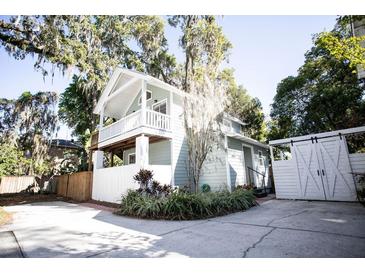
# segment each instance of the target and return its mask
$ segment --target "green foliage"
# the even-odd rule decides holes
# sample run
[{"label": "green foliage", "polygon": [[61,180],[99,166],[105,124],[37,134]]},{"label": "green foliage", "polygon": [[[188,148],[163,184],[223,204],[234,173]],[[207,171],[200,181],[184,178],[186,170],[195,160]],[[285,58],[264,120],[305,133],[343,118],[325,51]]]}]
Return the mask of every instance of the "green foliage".
[{"label": "green foliage", "polygon": [[163,197],[159,197],[141,194],[137,191],[130,190],[126,195],[122,197],[121,207],[118,213],[122,215],[132,216],[140,218],[160,219],[179,220],[183,220],[202,219],[226,214],[234,212],[246,210],[256,204],[255,198],[252,191],[242,189],[238,189],[231,193],[227,191],[221,192],[197,193],[191,193],[179,191],[175,191],[170,195]]},{"label": "green foliage", "polygon": [[14,146],[6,144],[0,144],[0,177],[5,176],[18,176],[26,174],[26,173],[29,168],[30,164],[30,160],[26,159],[21,151],[20,151]]},{"label": "green foliage", "polygon": [[365,41],[365,36],[355,37],[341,38],[330,32],[322,32],[318,37],[316,41],[317,45],[327,49],[332,56],[338,60],[348,62],[350,67],[355,70],[357,66],[362,66],[365,70],[365,48],[361,44],[361,42]]},{"label": "green foliage", "polygon": [[55,132],[57,123],[57,114],[55,110],[57,102],[57,94],[53,92],[39,92],[35,94],[26,91],[17,100],[11,100],[1,99],[0,110],[0,129],[2,134],[0,136],[0,144],[17,148],[18,152],[30,159],[28,168],[25,172],[32,175],[34,174],[41,175],[50,172],[51,168],[51,164],[48,159],[48,151],[53,134]]},{"label": "green foliage", "polygon": [[261,103],[258,98],[254,98],[249,95],[247,91],[243,86],[237,85],[233,75],[234,71],[233,69],[225,69],[220,73],[220,77],[221,81],[226,83],[228,87],[228,103],[226,108],[226,112],[239,119],[246,123],[246,126],[244,126],[244,130],[245,134],[250,137],[263,142],[266,138],[266,129],[264,121],[265,117],[263,111]]},{"label": "green foliage", "polygon": [[59,109],[58,114],[61,121],[63,121],[68,127],[73,129],[73,135],[77,136],[81,143],[82,143],[85,147],[87,143],[91,136],[91,132],[96,122],[93,112],[93,108],[95,103],[92,97],[87,95],[89,94],[85,91],[83,87],[86,81],[75,75],[74,75],[71,83],[61,95],[60,94]]},{"label": "green foliage", "polygon": [[196,81],[202,81],[205,74],[209,75],[210,79],[215,79],[217,76],[217,70],[222,61],[227,59],[229,51],[232,47],[232,45],[224,34],[222,28],[217,24],[214,16],[179,15],[169,17],[168,21],[171,26],[176,27],[180,27],[182,34],[180,38],[180,44],[185,54],[185,58],[182,81],[181,85],[184,91],[189,92]]},{"label": "green foliage", "polygon": [[271,116],[272,120],[269,125],[270,130],[269,139],[285,138],[298,135],[308,134],[360,126],[364,125],[365,121],[365,90],[364,83],[358,80],[349,62],[344,62],[334,57],[329,50],[320,43],[316,43],[311,50],[306,53],[304,65],[298,71],[298,76],[290,76],[284,79],[278,84],[277,91],[272,105]]},{"label": "green foliage", "polygon": [[172,189],[170,185],[162,185],[157,181],[153,179],[153,172],[150,170],[144,169],[140,169],[139,171],[133,178],[139,185],[139,189],[136,191],[144,195],[146,195],[156,197],[162,197],[170,195],[172,193]]},{"label": "green foliage", "polygon": [[353,26],[354,22],[365,24],[365,16],[361,15],[357,16],[342,16],[338,17],[336,26],[334,30],[330,32],[322,32],[316,37],[315,44],[319,47],[325,48],[330,53],[332,57],[338,60],[347,63],[356,73],[356,68],[360,66],[365,70],[365,36],[352,36],[357,33],[353,33]]},{"label": "green foliage", "polygon": [[[22,59],[28,55],[35,56],[35,68],[41,71],[44,77],[50,74],[54,75],[55,68],[60,69],[63,73],[78,72],[78,78],[74,78],[73,82],[61,97],[60,117],[69,126],[73,128],[76,136],[85,144],[96,126],[96,117],[92,113],[100,94],[107,82],[112,71],[118,66],[145,72],[162,79],[170,84],[175,71],[176,62],[175,57],[167,53],[167,41],[164,35],[164,23],[161,17],[155,16],[90,16],[80,15],[76,16],[54,15],[44,16],[22,16],[12,17],[0,20],[0,42],[7,52],[17,59]],[[53,64],[51,71],[46,69],[45,63]]]}]

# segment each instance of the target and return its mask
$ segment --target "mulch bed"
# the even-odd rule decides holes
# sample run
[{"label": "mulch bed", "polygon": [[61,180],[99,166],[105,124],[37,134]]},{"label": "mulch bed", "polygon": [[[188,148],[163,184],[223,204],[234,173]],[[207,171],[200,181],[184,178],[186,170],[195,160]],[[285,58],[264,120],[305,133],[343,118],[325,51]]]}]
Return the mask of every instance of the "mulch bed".
[{"label": "mulch bed", "polygon": [[19,194],[1,194],[0,197],[0,206],[9,206],[25,204],[37,202],[50,201],[64,201],[68,199],[58,196],[54,194],[37,194],[21,193]]}]

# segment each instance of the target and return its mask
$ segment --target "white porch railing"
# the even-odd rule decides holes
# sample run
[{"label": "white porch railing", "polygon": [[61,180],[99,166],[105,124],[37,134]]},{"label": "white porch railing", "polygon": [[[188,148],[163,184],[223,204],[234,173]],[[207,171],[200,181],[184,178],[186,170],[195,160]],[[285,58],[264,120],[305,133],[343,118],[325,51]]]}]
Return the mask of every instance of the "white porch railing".
[{"label": "white porch railing", "polygon": [[151,127],[159,129],[168,130],[170,130],[170,116],[159,112],[148,110],[146,110],[146,124]]},{"label": "white porch railing", "polygon": [[[99,130],[99,142],[101,142],[112,138],[144,125],[142,123],[142,114],[141,110],[139,110],[121,119],[114,123],[104,127]],[[171,130],[171,117],[168,115],[154,111],[150,110],[146,110],[146,114],[145,125],[156,129],[167,130]]]}]

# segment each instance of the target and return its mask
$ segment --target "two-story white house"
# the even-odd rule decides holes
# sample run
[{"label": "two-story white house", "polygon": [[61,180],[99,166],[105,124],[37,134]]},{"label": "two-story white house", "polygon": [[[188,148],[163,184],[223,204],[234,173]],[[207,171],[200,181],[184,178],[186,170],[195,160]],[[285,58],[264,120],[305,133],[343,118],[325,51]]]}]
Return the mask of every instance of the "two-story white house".
[{"label": "two-story white house", "polygon": [[[189,182],[188,169],[188,154],[183,115],[183,104],[184,92],[149,75],[117,67],[112,75],[95,108],[94,113],[100,115],[100,121],[97,141],[94,140],[93,165],[93,180],[92,199],[117,203],[128,189],[139,187],[132,178],[141,168],[153,170],[155,179],[165,184],[182,187]],[[238,185],[246,184],[251,182],[260,187],[263,181],[260,173],[265,175],[267,185],[268,163],[268,146],[245,136],[242,130],[243,123],[237,119],[225,114],[223,144],[209,155],[204,165],[200,184],[208,184],[212,190],[234,189]],[[114,155],[118,155],[121,165],[113,166]],[[105,157],[110,157],[108,167],[104,167]],[[106,119],[115,121],[105,126]]]}]

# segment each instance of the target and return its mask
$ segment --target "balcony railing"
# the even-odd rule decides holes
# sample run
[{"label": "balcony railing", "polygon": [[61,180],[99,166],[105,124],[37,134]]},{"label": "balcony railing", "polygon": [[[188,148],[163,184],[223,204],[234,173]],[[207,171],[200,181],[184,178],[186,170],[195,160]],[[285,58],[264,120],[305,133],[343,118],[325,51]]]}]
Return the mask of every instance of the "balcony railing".
[{"label": "balcony railing", "polygon": [[146,116],[143,122],[142,118],[142,114],[141,110],[139,110],[121,119],[114,123],[104,127],[99,130],[99,142],[101,142],[123,134],[127,132],[142,126],[145,126],[161,130],[167,130],[167,131],[171,129],[171,120],[170,116],[165,114],[150,110],[146,110]]}]

